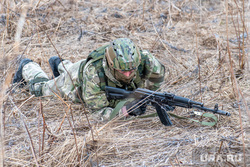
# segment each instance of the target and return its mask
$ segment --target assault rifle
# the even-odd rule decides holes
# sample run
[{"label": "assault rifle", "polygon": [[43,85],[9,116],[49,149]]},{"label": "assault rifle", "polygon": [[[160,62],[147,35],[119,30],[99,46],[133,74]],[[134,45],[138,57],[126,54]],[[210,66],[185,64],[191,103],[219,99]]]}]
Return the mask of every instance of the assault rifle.
[{"label": "assault rifle", "polygon": [[119,88],[112,87],[108,86],[106,86],[106,94],[108,99],[117,99],[134,98],[140,101],[137,104],[137,109],[140,105],[151,103],[156,109],[158,115],[162,124],[166,126],[170,126],[173,124],[172,123],[167,112],[167,111],[174,110],[175,107],[192,108],[210,112],[217,114],[229,116],[231,115],[230,113],[225,111],[221,110],[218,109],[218,104],[215,105],[214,109],[212,109],[204,107],[203,103],[197,102],[187,98],[164,92],[162,93],[153,91],[146,89],[138,88],[134,91],[129,91]]}]

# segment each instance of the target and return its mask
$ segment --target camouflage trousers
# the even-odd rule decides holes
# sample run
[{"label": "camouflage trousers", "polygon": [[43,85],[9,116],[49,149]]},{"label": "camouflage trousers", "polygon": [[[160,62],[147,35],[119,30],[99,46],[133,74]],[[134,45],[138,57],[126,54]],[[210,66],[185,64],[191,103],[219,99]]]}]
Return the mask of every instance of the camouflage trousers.
[{"label": "camouflage trousers", "polygon": [[76,95],[76,91],[75,87],[78,87],[79,80],[78,79],[78,75],[80,67],[80,65],[84,60],[79,61],[75,63],[73,63],[68,60],[65,60],[58,65],[58,70],[60,74],[58,77],[50,79],[48,76],[41,68],[37,63],[33,62],[31,62],[25,65],[22,70],[22,75],[24,79],[29,85],[29,89],[31,93],[36,95],[37,96],[42,96],[53,95],[57,94],[62,97],[66,98],[66,97],[71,99],[73,101],[79,101],[78,95]]}]

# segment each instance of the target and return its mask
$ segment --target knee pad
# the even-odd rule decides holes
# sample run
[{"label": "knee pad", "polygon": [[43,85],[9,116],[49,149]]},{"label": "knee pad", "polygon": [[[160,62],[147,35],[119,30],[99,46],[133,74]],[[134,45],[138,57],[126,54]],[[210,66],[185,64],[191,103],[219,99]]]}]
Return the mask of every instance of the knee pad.
[{"label": "knee pad", "polygon": [[42,88],[45,83],[46,82],[50,79],[44,78],[36,78],[32,80],[29,82],[29,89],[30,93],[35,95],[37,97],[44,95],[42,93]]}]

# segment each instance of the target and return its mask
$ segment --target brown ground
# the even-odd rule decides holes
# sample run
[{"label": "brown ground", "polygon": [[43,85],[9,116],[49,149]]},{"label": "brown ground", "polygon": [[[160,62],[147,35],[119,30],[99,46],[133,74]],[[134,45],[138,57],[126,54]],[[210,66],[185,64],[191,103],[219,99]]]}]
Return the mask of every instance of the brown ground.
[{"label": "brown ground", "polygon": [[[0,21],[1,45],[0,52],[1,58],[0,67],[1,105],[1,142],[5,144],[1,149],[1,159],[5,166],[68,166],[196,166],[203,166],[199,164],[195,164],[193,155],[195,151],[202,152],[204,146],[216,149],[211,153],[218,153],[219,149],[233,152],[237,150],[239,154],[243,154],[241,147],[249,149],[250,90],[249,73],[249,43],[246,28],[243,35],[243,24],[239,14],[243,14],[242,3],[229,0],[228,21],[228,33],[227,28],[226,2],[217,1],[173,0],[169,1],[145,0],[122,0],[118,1],[112,0],[105,1],[77,0],[36,0],[32,3],[29,1],[1,0],[1,14]],[[162,86],[162,90],[203,102],[209,107],[213,108],[214,104],[219,103],[219,108],[231,112],[231,117],[218,116],[218,123],[214,128],[171,117],[174,125],[170,127],[166,127],[161,124],[158,118],[137,119],[128,121],[116,120],[107,123],[95,120],[90,114],[89,116],[92,133],[81,104],[73,104],[69,101],[63,102],[58,97],[44,97],[40,99],[32,96],[23,89],[16,88],[11,91],[6,91],[4,81],[7,85],[16,61],[12,61],[19,54],[25,54],[29,58],[40,63],[43,69],[51,75],[48,59],[59,54],[65,59],[69,59],[74,62],[84,58],[93,50],[114,39],[121,37],[130,38],[142,48],[151,51],[165,66],[167,70],[165,82]],[[210,163],[207,166],[242,166],[243,159],[240,164],[236,162]],[[177,108],[174,112],[178,115],[192,117],[191,110]],[[249,3],[245,2],[245,25],[249,27]],[[22,31],[18,31],[18,22],[23,18],[21,13],[27,13]],[[244,155],[248,161],[250,155]],[[245,51],[241,50],[244,42]],[[152,113],[155,109],[148,108]],[[235,95],[239,93],[239,98]]]}]

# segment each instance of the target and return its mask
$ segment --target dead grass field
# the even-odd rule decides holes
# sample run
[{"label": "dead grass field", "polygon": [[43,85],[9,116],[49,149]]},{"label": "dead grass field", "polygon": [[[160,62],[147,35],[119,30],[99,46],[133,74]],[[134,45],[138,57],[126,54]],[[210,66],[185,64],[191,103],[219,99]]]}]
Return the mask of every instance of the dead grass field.
[{"label": "dead grass field", "polygon": [[[250,1],[188,0],[118,0],[32,0],[23,1],[7,0],[0,0],[0,41],[0,68],[1,150],[1,166],[149,166],[206,166],[203,164],[195,164],[193,153],[197,150],[202,152],[202,147],[214,148],[215,154],[222,150],[237,151],[245,156],[245,166],[249,166],[250,131],[249,126],[250,114],[249,109],[250,105],[249,42],[248,32],[250,13]],[[167,70],[165,80],[161,90],[203,102],[207,106],[211,108],[218,102],[220,108],[231,113],[230,117],[217,115],[218,123],[213,127],[206,126],[171,117],[174,125],[170,127],[163,126],[157,117],[151,118],[128,120],[120,120],[116,119],[107,123],[96,120],[88,113],[89,125],[81,104],[74,104],[69,101],[62,101],[56,97],[45,97],[39,98],[31,96],[25,89],[11,88],[9,84],[13,71],[16,67],[15,60],[18,55],[23,54],[27,57],[39,63],[46,72],[51,76],[48,59],[59,54],[65,59],[69,59],[74,62],[85,58],[93,50],[120,36],[130,38],[140,47],[151,51],[165,66]],[[243,166],[243,160],[239,162],[209,162],[207,166]],[[173,113],[187,117],[192,117],[191,110],[177,108]],[[155,111],[149,107],[148,111]]]}]

